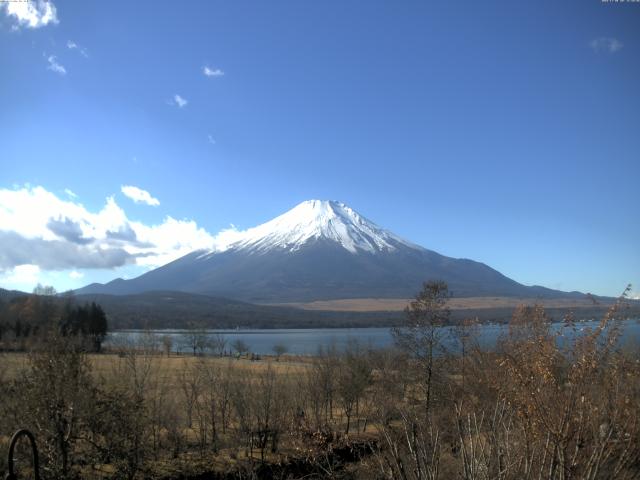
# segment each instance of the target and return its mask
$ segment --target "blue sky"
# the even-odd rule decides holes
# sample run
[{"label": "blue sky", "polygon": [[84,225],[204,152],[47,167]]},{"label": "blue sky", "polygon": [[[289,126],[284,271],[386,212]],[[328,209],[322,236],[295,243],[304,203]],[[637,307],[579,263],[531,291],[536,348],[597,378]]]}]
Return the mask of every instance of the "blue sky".
[{"label": "blue sky", "polygon": [[[401,236],[443,254],[480,260],[523,283],[616,296],[630,282],[640,292],[640,223],[638,219],[640,163],[640,2],[604,3],[599,0],[515,2],[274,1],[130,2],[54,2],[0,3],[0,248],[0,286],[30,290],[38,280],[62,290],[121,276],[131,277],[206,243],[232,224],[241,230],[264,222],[309,198],[337,199]],[[88,239],[102,238],[99,249],[88,253]]]}]

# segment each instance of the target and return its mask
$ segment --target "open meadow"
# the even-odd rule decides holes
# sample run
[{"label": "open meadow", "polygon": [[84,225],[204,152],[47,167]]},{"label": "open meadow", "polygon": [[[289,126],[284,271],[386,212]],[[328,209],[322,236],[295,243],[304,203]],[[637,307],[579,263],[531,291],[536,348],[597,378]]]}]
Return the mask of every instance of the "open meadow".
[{"label": "open meadow", "polygon": [[[244,352],[231,357],[204,355],[195,346],[192,355],[177,355],[156,339],[122,344],[99,353],[91,351],[96,338],[70,334],[71,330],[40,327],[39,334],[20,344],[27,350],[0,353],[0,449],[5,447],[12,432],[23,427],[34,432],[40,451],[43,478],[55,479],[293,478],[464,479],[640,479],[640,351],[635,344],[620,348],[618,340],[625,316],[623,301],[613,305],[597,326],[589,329],[567,317],[564,330],[553,329],[545,310],[539,305],[516,307],[508,328],[492,350],[485,350],[477,343],[479,324],[469,320],[454,326],[459,347],[455,354],[442,350],[442,326],[448,323],[446,286],[432,282],[410,306],[405,326],[393,329],[395,348],[372,349],[351,341],[345,350],[321,349],[316,356],[260,356]],[[581,334],[560,338],[562,331],[584,329]],[[23,450],[21,469],[30,469]]]}]

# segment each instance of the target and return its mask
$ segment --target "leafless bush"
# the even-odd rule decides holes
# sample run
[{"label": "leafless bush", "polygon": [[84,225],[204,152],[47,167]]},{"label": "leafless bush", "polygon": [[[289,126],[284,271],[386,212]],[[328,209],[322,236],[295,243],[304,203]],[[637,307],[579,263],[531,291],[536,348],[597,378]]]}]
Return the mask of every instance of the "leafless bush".
[{"label": "leafless bush", "polygon": [[[640,410],[636,397],[640,374],[637,364],[628,361],[616,345],[621,326],[621,312],[623,296],[620,302],[612,307],[595,329],[581,334],[572,322],[565,326],[573,331],[565,338],[560,330],[554,332],[542,306],[520,307],[514,314],[507,337],[502,340],[501,349],[495,357],[494,373],[488,379],[499,398],[508,405],[509,411],[504,414],[512,421],[509,439],[502,442],[504,459],[493,473],[498,478],[594,479],[601,478],[638,478]],[[481,445],[485,430],[469,433],[473,430],[467,425],[467,440],[463,445],[467,454],[472,437],[476,438],[475,445]],[[480,460],[486,456],[480,453],[478,458],[466,463],[469,467]],[[478,419],[477,414],[468,414],[467,419]],[[495,425],[487,430],[495,434]],[[508,451],[510,460],[506,461]]]},{"label": "leafless bush", "polygon": [[43,460],[42,465],[44,475],[51,478],[65,479],[76,477],[79,460],[79,445],[82,439],[82,433],[91,414],[95,388],[90,372],[90,367],[83,349],[71,339],[54,335],[39,350],[31,352],[29,356],[29,366],[17,387],[16,394],[20,395],[22,403],[16,406],[21,413],[22,419],[34,432],[38,439]]},{"label": "leafless bush", "polygon": [[271,452],[276,453],[281,435],[288,425],[287,420],[291,418],[290,404],[288,400],[286,379],[282,375],[278,375],[270,366],[266,371],[255,374],[253,379],[248,378],[236,379],[233,383],[232,403],[237,422],[238,434],[246,446],[248,457],[252,456],[254,447],[259,450],[261,461],[264,461],[266,449],[270,446]]},{"label": "leafless bush", "polygon": [[436,426],[432,424],[421,412],[419,413],[412,409],[402,409],[398,412],[400,419],[393,425],[379,425],[379,432],[381,439],[380,449],[377,456],[383,478],[409,480],[435,480],[439,477],[441,453],[440,437]]},{"label": "leafless bush", "polygon": [[346,419],[345,434],[349,433],[353,416],[359,417],[360,407],[367,389],[371,385],[372,376],[371,367],[369,358],[359,350],[358,344],[350,344],[345,352],[340,356],[337,371],[337,391],[339,400]]}]

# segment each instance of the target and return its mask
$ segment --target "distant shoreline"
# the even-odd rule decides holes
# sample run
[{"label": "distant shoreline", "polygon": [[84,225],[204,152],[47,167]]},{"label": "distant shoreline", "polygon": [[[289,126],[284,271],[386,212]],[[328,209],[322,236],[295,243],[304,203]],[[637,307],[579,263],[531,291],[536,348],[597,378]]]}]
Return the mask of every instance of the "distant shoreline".
[{"label": "distant shoreline", "polygon": [[[580,299],[568,298],[496,297],[454,297],[449,300],[448,305],[453,310],[481,309],[494,308],[513,308],[522,304],[540,304],[547,308],[592,308],[597,306],[607,307],[615,303],[616,299],[598,299],[597,303],[588,298]],[[402,311],[408,306],[412,299],[390,298],[349,298],[351,299],[321,300],[309,302],[296,302],[260,304],[266,306],[291,307],[305,310],[318,311],[370,312],[391,312]],[[636,303],[640,306],[640,302],[630,301]]]}]

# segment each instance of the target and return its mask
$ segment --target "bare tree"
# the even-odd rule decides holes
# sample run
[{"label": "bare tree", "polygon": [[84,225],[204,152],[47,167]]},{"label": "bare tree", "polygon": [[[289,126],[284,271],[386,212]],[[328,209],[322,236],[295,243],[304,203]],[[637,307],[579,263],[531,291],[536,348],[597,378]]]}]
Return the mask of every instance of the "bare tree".
[{"label": "bare tree", "polygon": [[162,337],[162,341],[163,349],[167,357],[169,357],[170,356],[173,344],[173,340],[171,336],[169,335],[165,335],[163,336]]},{"label": "bare tree", "polygon": [[425,414],[429,417],[432,400],[434,372],[434,357],[441,345],[442,332],[440,327],[447,324],[450,318],[450,311],[447,304],[450,297],[447,284],[440,281],[425,282],[421,291],[405,310],[406,317],[403,325],[392,329],[392,334],[398,347],[408,352],[417,362],[419,370],[420,382],[423,388]]},{"label": "bare tree", "polygon": [[285,427],[290,410],[287,392],[287,386],[283,374],[278,374],[269,366],[266,371],[255,374],[252,382],[248,382],[247,379],[237,379],[234,383],[234,393],[232,399],[238,422],[238,429],[248,448],[248,456],[251,457],[254,447],[260,451],[260,458],[264,463],[266,450],[270,447],[271,452],[275,453],[278,448],[280,437]]},{"label": "bare tree", "polygon": [[275,345],[274,344],[273,349],[272,349],[276,356],[276,358],[279,362],[280,357],[284,354],[287,353],[288,349],[283,343],[279,343]]},{"label": "bare tree", "polygon": [[148,453],[147,444],[147,430],[149,423],[147,419],[144,399],[138,398],[132,392],[122,388],[105,390],[98,389],[94,395],[91,414],[88,418],[84,438],[98,455],[97,460],[102,462],[106,460],[110,462],[115,474],[115,478],[133,480],[138,472],[144,464]]},{"label": "bare tree", "polygon": [[[169,381],[166,371],[165,365],[159,364],[155,373],[150,380],[145,404],[149,421],[149,430],[151,438],[151,447],[154,457],[158,459],[164,435],[163,435],[167,417],[172,387]],[[156,362],[160,362],[159,358]]]},{"label": "bare tree", "polygon": [[214,353],[221,357],[224,353],[226,348],[227,342],[226,338],[223,334],[217,333],[210,337],[210,346]]},{"label": "bare tree", "polygon": [[36,287],[34,287],[33,292],[33,294],[41,296],[48,296],[53,297],[57,295],[57,292],[55,288],[51,286],[41,285],[43,284],[38,283]]},{"label": "bare tree", "polygon": [[155,355],[158,353],[160,345],[160,339],[157,334],[150,330],[145,330],[137,339],[137,348],[140,353],[146,356],[151,355]]},{"label": "bare tree", "polygon": [[184,402],[184,406],[187,418],[187,427],[192,429],[193,421],[193,415],[200,392],[201,382],[200,372],[195,366],[186,366],[180,371],[179,382],[179,386]]},{"label": "bare tree", "polygon": [[208,336],[206,330],[199,328],[193,327],[186,333],[184,338],[187,346],[192,350],[194,356],[201,355],[204,353],[207,348],[208,344]]},{"label": "bare tree", "polygon": [[209,437],[214,452],[218,452],[219,430],[219,424],[218,420],[221,416],[219,412],[220,400],[220,387],[222,383],[222,369],[216,365],[209,365],[210,362],[200,361],[197,366],[201,380],[201,394],[197,401],[197,409],[201,432],[199,436],[201,441],[201,448],[205,448],[207,437]]},{"label": "bare tree", "polygon": [[440,466],[442,454],[441,440],[439,431],[429,418],[425,421],[423,415],[418,415],[415,409],[398,407],[398,419],[394,425],[378,424],[381,446],[376,452],[382,477],[392,480],[398,479],[407,480],[438,480],[440,473]]},{"label": "bare tree", "polygon": [[78,453],[75,447],[81,440],[82,430],[90,413],[94,388],[90,365],[81,345],[71,339],[53,335],[41,350],[32,352],[29,357],[29,367],[24,385],[25,417],[30,422],[39,440],[45,461],[45,467],[54,478],[65,479],[75,477],[74,469],[77,465]]},{"label": "bare tree", "polygon": [[241,357],[247,353],[248,353],[250,348],[249,346],[244,340],[240,339],[236,339],[231,345],[233,349],[237,352],[238,356]]},{"label": "bare tree", "polygon": [[479,348],[478,342],[479,332],[479,323],[477,318],[465,318],[454,326],[451,330],[453,338],[460,346],[460,357],[461,387],[464,392],[465,386],[465,381],[467,373],[467,367],[468,357],[471,349],[475,348],[477,351]]},{"label": "bare tree", "polygon": [[340,359],[337,378],[337,390],[344,413],[347,418],[345,429],[345,434],[349,433],[353,415],[358,416],[359,410],[360,402],[365,393],[366,389],[371,384],[371,367],[368,359],[359,349],[357,344],[350,344],[345,352]]}]

